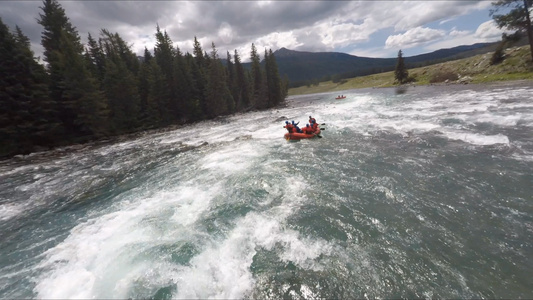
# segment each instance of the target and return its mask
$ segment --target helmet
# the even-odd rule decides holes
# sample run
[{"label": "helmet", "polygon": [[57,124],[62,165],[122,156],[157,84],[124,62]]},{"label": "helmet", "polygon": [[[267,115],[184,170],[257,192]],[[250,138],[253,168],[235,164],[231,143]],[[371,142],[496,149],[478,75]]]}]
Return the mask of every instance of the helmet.
[{"label": "helmet", "polygon": [[309,118],[312,118],[312,116],[309,116]]},{"label": "helmet", "polygon": [[309,127],[311,125],[307,124],[306,123],[306,127]]},{"label": "helmet", "polygon": [[284,122],[287,124],[289,124],[289,122],[287,121]]}]

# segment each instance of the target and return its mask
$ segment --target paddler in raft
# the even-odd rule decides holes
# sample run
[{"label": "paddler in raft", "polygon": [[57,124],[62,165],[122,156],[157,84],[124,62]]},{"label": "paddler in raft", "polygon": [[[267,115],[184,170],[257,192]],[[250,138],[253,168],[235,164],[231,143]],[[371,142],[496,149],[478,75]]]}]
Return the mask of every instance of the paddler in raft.
[{"label": "paddler in raft", "polygon": [[296,123],[295,124],[294,120],[292,120],[292,124],[294,128],[297,133],[302,133],[303,131],[297,126],[299,123],[300,122]]},{"label": "paddler in raft", "polygon": [[312,128],[313,132],[317,131],[318,127],[318,125],[315,120],[313,120],[310,127]]},{"label": "paddler in raft", "polygon": [[293,133],[295,130],[294,126],[290,123],[288,122],[290,121],[286,121],[285,123],[286,125],[282,127],[285,128],[286,128],[289,133]]},{"label": "paddler in raft", "polygon": [[303,133],[308,134],[313,134],[315,130],[308,124],[306,124],[306,126],[302,128]]}]

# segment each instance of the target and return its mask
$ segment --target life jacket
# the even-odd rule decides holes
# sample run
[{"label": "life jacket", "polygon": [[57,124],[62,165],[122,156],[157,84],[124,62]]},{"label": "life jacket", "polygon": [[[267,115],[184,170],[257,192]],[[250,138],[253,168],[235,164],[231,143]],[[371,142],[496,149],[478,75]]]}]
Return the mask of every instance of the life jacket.
[{"label": "life jacket", "polygon": [[315,122],[316,123],[312,123],[310,127],[312,128],[313,132],[317,130],[318,126],[319,125]]},{"label": "life jacket", "polygon": [[306,134],[312,134],[314,132],[313,128],[310,127],[312,126],[306,126],[302,128],[302,131]]},{"label": "life jacket", "polygon": [[289,133],[293,133],[295,129],[293,125],[289,123],[290,124],[287,124],[283,127],[287,129]]},{"label": "life jacket", "polygon": [[309,120],[309,124],[313,124],[314,121],[316,124],[316,119],[314,118],[310,118]]}]

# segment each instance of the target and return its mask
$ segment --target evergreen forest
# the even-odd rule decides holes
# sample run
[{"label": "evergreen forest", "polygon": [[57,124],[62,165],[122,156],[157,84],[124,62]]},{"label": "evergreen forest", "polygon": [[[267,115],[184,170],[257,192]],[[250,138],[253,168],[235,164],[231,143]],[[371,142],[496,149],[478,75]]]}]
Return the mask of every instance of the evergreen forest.
[{"label": "evergreen forest", "polygon": [[152,51],[145,48],[143,57],[138,57],[119,34],[102,29],[98,36],[87,35],[87,44],[82,44],[80,36],[57,0],[44,0],[37,21],[43,27],[41,43],[44,49],[43,63],[39,63],[30,47],[30,42],[18,26],[13,30],[0,21],[0,157],[7,157],[77,143],[82,143],[145,130],[165,127],[176,124],[185,124],[245,111],[267,109],[278,105],[285,99],[288,89],[288,80],[281,81],[275,57],[271,50],[265,50],[263,59],[253,43],[250,50],[251,68],[244,68],[237,50],[233,53],[227,52],[225,60],[220,58],[214,43],[205,51],[195,37],[193,53],[182,53],[173,43],[168,34],[157,26],[155,35],[156,43]]}]

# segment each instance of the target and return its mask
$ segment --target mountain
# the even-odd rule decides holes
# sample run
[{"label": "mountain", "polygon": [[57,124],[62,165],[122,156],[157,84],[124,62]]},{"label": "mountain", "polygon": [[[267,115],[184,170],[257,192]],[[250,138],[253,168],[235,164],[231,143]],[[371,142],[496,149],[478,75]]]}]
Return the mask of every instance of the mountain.
[{"label": "mountain", "polygon": [[[397,61],[397,57],[391,58],[376,58],[360,57],[343,53],[333,52],[308,52],[291,50],[284,48],[280,48],[274,52],[280,74],[282,78],[287,75],[292,86],[302,85],[306,81],[323,79],[336,75],[342,78],[346,78],[366,75],[394,70]],[[466,46],[460,46],[448,49],[442,49],[429,53],[408,57],[404,57],[407,68],[412,68],[473,56],[482,53],[493,51],[498,43],[479,43]]]}]

